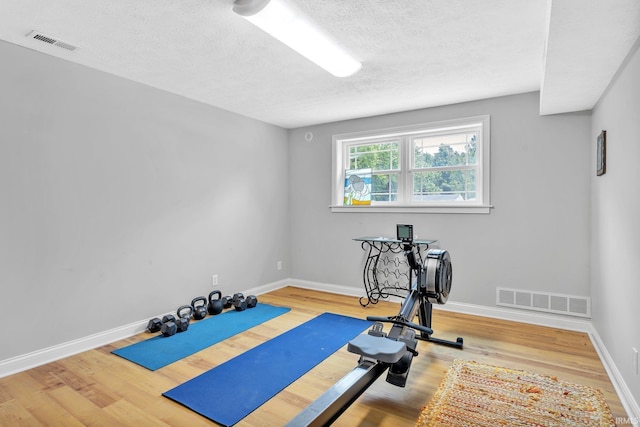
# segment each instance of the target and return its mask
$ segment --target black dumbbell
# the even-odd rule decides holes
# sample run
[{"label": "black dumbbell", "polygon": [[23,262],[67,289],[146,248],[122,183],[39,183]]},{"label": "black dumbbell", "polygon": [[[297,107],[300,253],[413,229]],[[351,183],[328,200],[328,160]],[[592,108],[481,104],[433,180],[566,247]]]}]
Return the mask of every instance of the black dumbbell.
[{"label": "black dumbbell", "polygon": [[161,332],[163,336],[168,337],[174,335],[177,331],[177,326],[175,322],[173,321],[169,321],[165,323],[164,322],[161,328]]},{"label": "black dumbbell", "polygon": [[183,305],[178,308],[176,313],[178,317],[175,322],[177,327],[177,332],[183,332],[187,330],[189,326],[191,316],[193,312],[193,308],[189,305]]},{"label": "black dumbbell", "polygon": [[233,300],[233,305],[236,311],[244,311],[247,307],[247,301],[245,298],[239,299],[241,298],[237,298]]},{"label": "black dumbbell", "polygon": [[225,296],[221,298],[221,299],[223,306],[223,308],[230,308],[233,304],[233,300],[231,296]]},{"label": "black dumbbell", "polygon": [[[208,313],[212,315],[216,315],[220,313],[223,309],[223,303],[221,299],[222,295],[220,290],[213,290],[209,295],[209,303],[207,307]],[[218,298],[213,299],[215,295]]]},{"label": "black dumbbell", "polygon": [[244,299],[244,297],[243,293],[235,293],[233,296],[233,301],[235,305],[235,301],[239,300]]},{"label": "black dumbbell", "polygon": [[247,308],[253,308],[257,305],[258,301],[256,296],[254,295],[250,295],[246,298],[247,304]]},{"label": "black dumbbell", "polygon": [[162,317],[162,325],[160,331],[162,335],[166,337],[174,335],[177,331],[176,319],[172,314],[168,314]]},{"label": "black dumbbell", "polygon": [[162,322],[159,318],[154,318],[150,320],[149,320],[147,328],[150,332],[154,333],[160,331],[163,323]]},{"label": "black dumbbell", "polygon": [[[192,300],[191,305],[193,309],[193,315],[194,319],[199,320],[205,318],[207,314],[207,299],[204,297],[197,297]],[[201,302],[201,304],[197,304]]]}]

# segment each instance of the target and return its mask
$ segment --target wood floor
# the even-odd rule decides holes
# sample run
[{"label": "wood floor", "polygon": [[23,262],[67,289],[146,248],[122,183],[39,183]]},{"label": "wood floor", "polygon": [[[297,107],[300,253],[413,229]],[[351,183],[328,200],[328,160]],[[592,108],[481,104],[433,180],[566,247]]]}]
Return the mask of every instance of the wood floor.
[{"label": "wood floor", "polygon": [[[0,379],[0,426],[51,426],[144,426],[159,425],[182,426],[210,426],[215,424],[184,407],[162,396],[164,392],[249,349],[324,312],[331,312],[361,318],[371,315],[395,315],[400,307],[397,303],[381,302],[363,309],[356,298],[288,287],[260,296],[260,302],[290,307],[290,312],[175,363],[153,372],[111,354],[112,350],[150,337],[146,333],[20,373]],[[615,417],[627,417],[587,334],[434,310],[433,323],[436,337],[456,340],[457,335],[464,337],[464,349],[460,350],[423,342],[418,343],[419,356],[414,360],[406,388],[399,388],[386,383],[383,376],[352,405],[334,425],[339,426],[412,426],[431,397],[454,359],[459,358],[555,376],[562,380],[593,386],[602,390]],[[242,426],[282,426],[355,366],[357,357],[343,348],[256,410],[237,425]]]}]

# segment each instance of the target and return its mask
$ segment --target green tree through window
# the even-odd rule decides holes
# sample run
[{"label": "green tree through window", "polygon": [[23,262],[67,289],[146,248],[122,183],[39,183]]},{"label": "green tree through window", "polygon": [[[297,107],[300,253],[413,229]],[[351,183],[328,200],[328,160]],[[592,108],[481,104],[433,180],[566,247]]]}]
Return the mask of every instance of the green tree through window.
[{"label": "green tree through window", "polygon": [[414,154],[413,200],[420,201],[438,200],[442,201],[451,200],[474,200],[476,196],[476,172],[477,160],[476,156],[477,144],[477,135],[473,133],[460,133],[451,135],[420,138],[413,138]]}]

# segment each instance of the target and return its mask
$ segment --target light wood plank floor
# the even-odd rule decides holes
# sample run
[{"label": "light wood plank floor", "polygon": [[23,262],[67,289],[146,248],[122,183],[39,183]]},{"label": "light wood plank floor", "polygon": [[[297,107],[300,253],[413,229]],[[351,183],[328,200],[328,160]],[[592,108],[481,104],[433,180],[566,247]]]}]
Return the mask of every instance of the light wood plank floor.
[{"label": "light wood plank floor", "polygon": [[[400,304],[383,302],[362,309],[356,298],[288,287],[260,296],[260,302],[292,307],[290,312],[155,372],[150,371],[109,353],[114,349],[149,338],[146,333],[20,373],[0,379],[0,425],[51,426],[93,425],[98,426],[140,426],[145,425],[202,426],[215,424],[184,407],[163,397],[162,393],[251,348],[324,312],[331,312],[361,318],[371,315],[395,315]],[[454,340],[458,336],[464,337],[464,349],[460,350],[423,342],[418,343],[419,356],[414,359],[406,388],[399,388],[386,383],[383,376],[359,398],[334,425],[339,426],[412,426],[438,386],[453,359],[460,358],[555,376],[562,380],[593,386],[602,390],[615,417],[627,417],[587,334],[434,310],[433,321],[435,336]],[[238,424],[242,426],[279,426],[284,424],[357,365],[357,356],[349,353],[343,348],[280,393]]]}]

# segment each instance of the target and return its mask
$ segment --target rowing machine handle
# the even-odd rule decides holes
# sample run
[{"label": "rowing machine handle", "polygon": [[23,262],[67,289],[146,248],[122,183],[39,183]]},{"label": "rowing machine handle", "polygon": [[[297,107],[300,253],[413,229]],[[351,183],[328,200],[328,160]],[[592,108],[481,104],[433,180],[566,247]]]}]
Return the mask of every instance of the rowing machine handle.
[{"label": "rowing machine handle", "polygon": [[410,322],[391,319],[387,317],[371,316],[367,316],[366,320],[368,321],[392,323],[406,326],[412,328],[430,335],[434,333],[432,329],[428,327],[417,324]]}]

